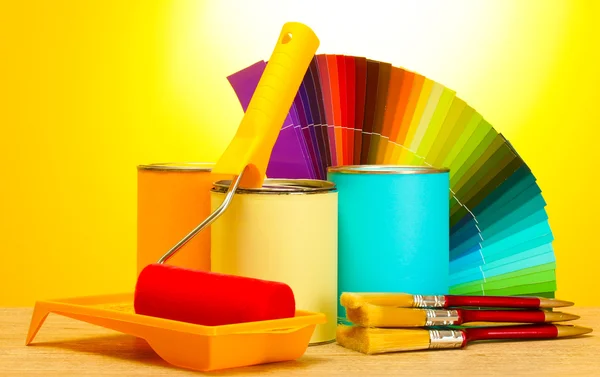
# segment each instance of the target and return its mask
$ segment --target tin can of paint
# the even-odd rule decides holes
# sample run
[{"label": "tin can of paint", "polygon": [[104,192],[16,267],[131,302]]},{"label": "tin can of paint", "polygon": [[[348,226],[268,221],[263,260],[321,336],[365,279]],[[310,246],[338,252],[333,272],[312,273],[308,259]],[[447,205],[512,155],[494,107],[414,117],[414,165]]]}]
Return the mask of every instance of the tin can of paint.
[{"label": "tin can of paint", "polygon": [[[449,285],[449,170],[418,166],[360,165],[328,168],[328,179],[336,184],[339,196],[338,233],[339,252],[338,257],[338,297],[343,292],[401,292],[413,294],[448,294]],[[346,322],[344,308],[338,304],[339,322]]]},{"label": "tin can of paint", "polygon": [[[215,176],[211,173],[214,163],[189,162],[187,163],[160,163],[137,166],[137,275],[148,264],[154,263],[181,239],[210,215],[210,191],[214,181],[226,177],[219,175]],[[169,260],[168,264],[192,269],[210,271],[210,232],[202,232],[186,244]]]},{"label": "tin can of paint", "polygon": [[[211,226],[211,270],[217,272],[287,283],[293,289],[297,309],[324,313],[328,323],[317,325],[309,344],[320,344],[334,341],[337,321],[337,231],[338,197],[335,185],[330,182],[318,180],[300,180],[266,179],[262,188],[251,189],[237,188],[229,206]],[[229,180],[216,182],[210,196],[213,211],[221,205],[230,184]]]}]

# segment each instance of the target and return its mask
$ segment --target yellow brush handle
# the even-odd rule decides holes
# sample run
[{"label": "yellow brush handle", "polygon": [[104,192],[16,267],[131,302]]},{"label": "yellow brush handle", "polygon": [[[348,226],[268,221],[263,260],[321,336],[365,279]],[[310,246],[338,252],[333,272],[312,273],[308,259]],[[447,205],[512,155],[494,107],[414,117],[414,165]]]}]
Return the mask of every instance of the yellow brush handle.
[{"label": "yellow brush handle", "polygon": [[213,169],[213,173],[240,175],[248,165],[240,183],[239,187],[254,188],[261,187],[265,178],[267,165],[273,148],[282,126],[313,57],[319,45],[319,41],[314,32],[308,27],[300,23],[291,22],[284,25],[280,34],[278,41],[255,91],[243,118],[233,139]]}]

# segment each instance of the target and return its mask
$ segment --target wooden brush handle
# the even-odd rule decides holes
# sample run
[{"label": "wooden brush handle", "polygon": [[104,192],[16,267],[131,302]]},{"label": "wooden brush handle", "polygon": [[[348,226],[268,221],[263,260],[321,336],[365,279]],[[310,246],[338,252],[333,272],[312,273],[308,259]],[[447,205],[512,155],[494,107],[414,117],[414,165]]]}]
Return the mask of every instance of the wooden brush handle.
[{"label": "wooden brush handle", "polygon": [[502,339],[545,339],[556,338],[558,335],[558,330],[555,325],[547,324],[543,324],[541,325],[506,326],[496,327],[463,329],[467,342],[483,340]]},{"label": "wooden brush handle", "polygon": [[467,306],[478,307],[495,307],[499,308],[503,307],[518,308],[540,308],[540,298],[524,297],[496,296],[459,296],[447,295],[445,297],[446,303],[446,307],[463,307]]},{"label": "wooden brush handle", "polygon": [[516,310],[480,310],[482,311],[474,310],[459,310],[459,323],[478,322],[512,322],[535,323],[541,323],[546,322],[545,312],[541,310],[522,311]]}]

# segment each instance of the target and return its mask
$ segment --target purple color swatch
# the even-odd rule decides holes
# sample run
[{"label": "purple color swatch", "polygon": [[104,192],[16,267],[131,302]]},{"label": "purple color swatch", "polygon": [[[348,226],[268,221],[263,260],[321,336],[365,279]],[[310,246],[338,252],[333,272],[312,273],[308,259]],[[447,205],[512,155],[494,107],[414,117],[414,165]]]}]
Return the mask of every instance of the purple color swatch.
[{"label": "purple color swatch", "polygon": [[[307,164],[306,152],[303,150],[301,140],[298,139],[297,131],[293,125],[300,123],[293,117],[296,113],[293,105],[285,120],[278,137],[273,148],[271,156],[266,173],[268,178],[281,178],[298,179],[315,178],[314,174]],[[244,111],[246,111],[255,90],[266,67],[267,62],[261,61],[250,66],[227,77],[230,84],[234,90]]]}]

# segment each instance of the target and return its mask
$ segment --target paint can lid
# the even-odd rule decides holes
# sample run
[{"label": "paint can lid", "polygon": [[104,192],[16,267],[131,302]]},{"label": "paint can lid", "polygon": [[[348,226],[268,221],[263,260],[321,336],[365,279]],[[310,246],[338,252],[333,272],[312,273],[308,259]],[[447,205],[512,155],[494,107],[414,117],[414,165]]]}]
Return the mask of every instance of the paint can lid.
[{"label": "paint can lid", "polygon": [[333,173],[358,174],[423,174],[446,173],[450,170],[446,168],[437,168],[428,166],[394,165],[349,165],[345,166],[328,167],[328,172]]},{"label": "paint can lid", "polygon": [[170,162],[168,163],[155,163],[142,165],[138,165],[136,169],[141,170],[166,171],[194,172],[211,172],[213,167],[214,167],[215,163],[201,162]]},{"label": "paint can lid", "polygon": [[[261,188],[243,188],[239,187],[236,191],[236,194],[309,194],[324,193],[336,191],[336,186],[333,182],[321,180],[299,179],[270,179],[266,178]],[[216,192],[223,193],[227,192],[232,180],[221,180],[213,183],[213,187],[211,191]]]}]

